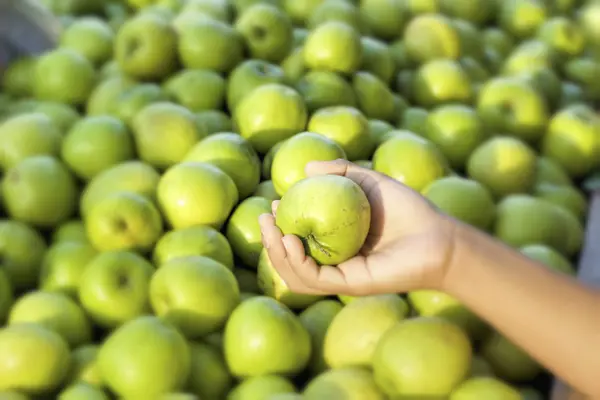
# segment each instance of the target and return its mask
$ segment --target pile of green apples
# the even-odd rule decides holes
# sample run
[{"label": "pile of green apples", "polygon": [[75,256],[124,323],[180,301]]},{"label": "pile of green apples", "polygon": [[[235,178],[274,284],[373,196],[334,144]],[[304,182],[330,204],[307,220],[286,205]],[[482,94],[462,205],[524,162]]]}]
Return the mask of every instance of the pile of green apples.
[{"label": "pile of green apples", "polygon": [[[258,217],[304,178],[308,161],[346,159],[389,176],[422,193],[443,212],[483,230],[553,270],[572,275],[583,241],[588,200],[580,185],[600,168],[600,119],[593,108],[600,95],[600,0],[43,0],[64,24],[58,47],[38,56],[15,60],[3,73],[0,88],[0,168],[1,172],[0,275],[0,399],[253,400],[444,398],[452,400],[544,398],[534,385],[545,372],[532,358],[446,293],[432,291],[361,297],[324,297],[294,294],[277,274],[262,246]],[[316,207],[331,209],[342,200],[320,190]]]}]

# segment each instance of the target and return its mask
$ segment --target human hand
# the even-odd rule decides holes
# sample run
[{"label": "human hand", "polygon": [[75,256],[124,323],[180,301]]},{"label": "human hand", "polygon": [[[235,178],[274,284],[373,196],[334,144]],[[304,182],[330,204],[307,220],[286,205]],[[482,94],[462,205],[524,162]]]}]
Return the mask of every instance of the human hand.
[{"label": "human hand", "polygon": [[293,292],[319,295],[338,294],[357,296],[386,293],[399,293],[419,289],[443,289],[444,278],[450,265],[454,246],[454,239],[457,223],[452,219],[440,213],[422,196],[399,182],[379,173],[363,168],[344,160],[324,162],[311,162],[306,167],[307,176],[333,174],[347,177],[361,186],[371,205],[371,226],[365,244],[357,256],[336,266],[318,266],[312,258],[306,255],[301,239],[294,235],[283,235],[275,223],[275,218],[278,202],[273,202],[273,214],[260,215],[260,220],[263,242],[272,263],[282,278]]}]

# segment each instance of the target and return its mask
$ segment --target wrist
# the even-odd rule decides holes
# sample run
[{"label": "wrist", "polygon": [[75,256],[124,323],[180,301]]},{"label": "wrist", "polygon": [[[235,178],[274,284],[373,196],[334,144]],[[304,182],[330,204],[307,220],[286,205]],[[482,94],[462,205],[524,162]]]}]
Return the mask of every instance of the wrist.
[{"label": "wrist", "polygon": [[474,257],[473,251],[473,247],[477,240],[473,235],[482,234],[473,228],[459,221],[452,219],[454,225],[451,238],[452,240],[443,275],[440,290],[450,295],[455,296],[459,295],[468,277],[468,268],[472,265],[472,261]]}]

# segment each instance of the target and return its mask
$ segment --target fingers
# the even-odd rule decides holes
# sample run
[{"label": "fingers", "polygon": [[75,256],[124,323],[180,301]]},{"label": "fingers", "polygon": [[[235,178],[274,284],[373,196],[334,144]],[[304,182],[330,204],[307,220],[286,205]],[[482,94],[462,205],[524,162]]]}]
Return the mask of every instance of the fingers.
[{"label": "fingers", "polygon": [[272,202],[271,207],[273,216],[277,217],[276,216],[276,213],[278,206],[280,202],[280,200],[276,200]]}]

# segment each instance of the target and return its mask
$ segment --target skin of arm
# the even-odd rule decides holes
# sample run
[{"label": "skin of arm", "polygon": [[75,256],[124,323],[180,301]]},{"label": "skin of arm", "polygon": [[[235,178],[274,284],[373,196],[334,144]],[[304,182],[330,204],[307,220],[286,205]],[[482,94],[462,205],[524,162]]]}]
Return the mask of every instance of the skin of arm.
[{"label": "skin of arm", "polygon": [[561,377],[565,382],[594,399],[600,398],[600,292],[584,285],[572,277],[555,272],[525,257],[513,249],[495,240],[488,235],[457,221],[458,227],[455,231],[454,246],[441,289],[456,298],[487,321],[509,339],[522,348],[554,374]]}]

